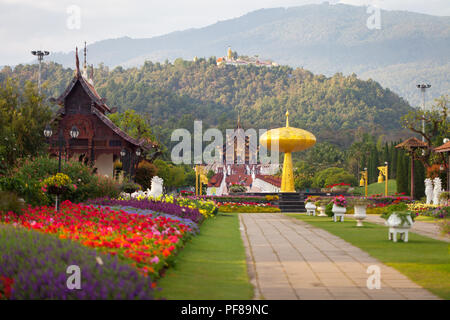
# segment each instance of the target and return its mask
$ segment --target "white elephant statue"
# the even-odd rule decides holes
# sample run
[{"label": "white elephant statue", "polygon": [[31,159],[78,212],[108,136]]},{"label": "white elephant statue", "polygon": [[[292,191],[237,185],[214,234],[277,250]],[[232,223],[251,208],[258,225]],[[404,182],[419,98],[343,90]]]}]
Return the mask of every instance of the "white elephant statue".
[{"label": "white elephant statue", "polygon": [[433,204],[438,205],[440,204],[440,199],[439,199],[442,192],[442,188],[441,179],[438,177],[437,177],[432,181],[434,182],[433,199]]},{"label": "white elephant statue", "polygon": [[426,204],[431,204],[433,200],[433,183],[431,179],[428,178],[424,180],[425,186],[425,190],[426,200]]},{"label": "white elephant statue", "polygon": [[163,179],[157,176],[154,176],[151,181],[151,188],[149,196],[153,198],[157,198],[163,194]]}]

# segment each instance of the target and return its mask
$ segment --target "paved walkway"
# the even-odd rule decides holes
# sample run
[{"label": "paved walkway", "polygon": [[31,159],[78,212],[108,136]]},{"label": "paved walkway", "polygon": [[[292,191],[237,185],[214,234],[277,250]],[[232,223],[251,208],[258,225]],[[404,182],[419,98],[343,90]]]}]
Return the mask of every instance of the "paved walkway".
[{"label": "paved walkway", "polygon": [[[383,264],[363,251],[326,231],[312,226],[302,221],[279,214],[264,214],[240,214],[241,230],[247,253],[249,275],[255,287],[255,299],[262,299],[378,299],[439,299],[433,294],[422,288],[394,269]],[[367,285],[368,274],[366,269],[371,265],[376,265],[380,267],[381,275],[381,289],[368,290]]]},{"label": "paved walkway", "polygon": [[[446,237],[442,236],[439,227],[436,223],[431,222],[415,221],[413,225],[410,230],[412,232],[425,236],[441,241],[450,242],[450,237]],[[385,225],[385,220],[379,216],[370,214],[364,221],[378,224]],[[354,218],[353,215],[347,215],[346,213],[345,218]]]}]

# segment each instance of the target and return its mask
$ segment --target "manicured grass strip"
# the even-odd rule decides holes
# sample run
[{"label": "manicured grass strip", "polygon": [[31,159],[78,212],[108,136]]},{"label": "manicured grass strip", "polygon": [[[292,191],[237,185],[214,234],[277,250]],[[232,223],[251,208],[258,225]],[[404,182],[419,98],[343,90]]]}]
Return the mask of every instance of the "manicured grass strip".
[{"label": "manicured grass strip", "polygon": [[409,232],[409,242],[405,243],[401,241],[396,243],[388,240],[388,228],[385,226],[364,222],[364,227],[356,227],[356,221],[352,220],[336,223],[332,222],[330,217],[313,217],[304,215],[292,214],[288,215],[325,230],[360,248],[387,265],[396,269],[418,284],[444,299],[450,299],[450,262],[449,247],[448,243]]},{"label": "manicured grass strip", "polygon": [[158,296],[170,299],[206,299],[210,300],[231,299],[251,299],[253,295],[253,288],[249,281],[247,271],[245,250],[240,232],[238,214],[232,214],[219,213],[215,218],[207,219],[201,227],[200,233],[187,243],[176,258],[174,266],[170,268],[157,285],[163,289]]},{"label": "manicured grass strip", "polygon": [[[368,195],[381,194],[385,195],[384,194],[385,190],[385,182],[381,183],[373,183],[368,185]],[[389,180],[388,181],[388,194],[390,195],[394,195],[397,191],[396,179],[391,179]],[[365,187],[358,187],[354,189],[357,190],[362,194],[364,195],[365,191]]]}]

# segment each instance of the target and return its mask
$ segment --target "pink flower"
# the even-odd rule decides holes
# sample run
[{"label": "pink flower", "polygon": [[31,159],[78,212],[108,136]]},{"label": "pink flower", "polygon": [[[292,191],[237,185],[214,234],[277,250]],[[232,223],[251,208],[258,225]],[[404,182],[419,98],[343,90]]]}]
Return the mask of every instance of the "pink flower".
[{"label": "pink flower", "polygon": [[160,260],[159,260],[158,256],[156,256],[150,260],[151,263],[155,263],[155,264],[159,263]]}]

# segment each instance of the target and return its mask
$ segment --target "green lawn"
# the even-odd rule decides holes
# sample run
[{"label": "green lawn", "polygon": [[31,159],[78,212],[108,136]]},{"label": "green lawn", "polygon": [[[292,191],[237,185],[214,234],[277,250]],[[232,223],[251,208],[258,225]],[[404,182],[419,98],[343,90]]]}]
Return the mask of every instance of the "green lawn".
[{"label": "green lawn", "polygon": [[238,214],[232,214],[219,213],[217,217],[206,220],[201,227],[200,234],[189,241],[177,257],[175,266],[170,267],[158,284],[162,289],[157,296],[169,299],[206,299],[210,300],[231,299],[251,299],[253,295],[253,288],[249,281],[247,271],[245,249],[240,234]]},{"label": "green lawn", "polygon": [[[385,184],[384,182],[382,183],[373,183],[368,185],[368,194],[369,196],[375,194],[384,194],[385,190]],[[388,194],[391,195],[396,194],[397,190],[396,180],[392,179],[388,180]],[[365,187],[356,187],[355,190],[358,190],[363,196],[365,192]]]},{"label": "green lawn", "polygon": [[307,222],[314,226],[322,228],[356,246],[360,248],[387,265],[395,268],[418,284],[444,299],[450,299],[450,259],[449,244],[445,242],[436,240],[413,233],[410,233],[408,243],[401,242],[394,243],[388,240],[388,229],[384,226],[368,223],[364,223],[364,227],[356,227],[356,223],[353,219],[342,223],[333,223],[329,217],[317,217],[295,214],[288,214],[288,215]]}]

